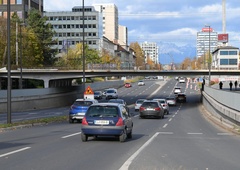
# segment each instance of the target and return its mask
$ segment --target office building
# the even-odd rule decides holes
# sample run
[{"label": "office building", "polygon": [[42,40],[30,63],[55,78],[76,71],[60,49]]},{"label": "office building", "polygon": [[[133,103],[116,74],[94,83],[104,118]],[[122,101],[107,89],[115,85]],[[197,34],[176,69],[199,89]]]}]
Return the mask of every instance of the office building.
[{"label": "office building", "polygon": [[145,61],[147,64],[147,59],[148,57],[154,62],[152,63],[159,64],[158,57],[159,52],[158,49],[157,43],[153,42],[143,42],[145,43],[141,43],[140,45],[143,51],[144,51],[145,57]]},{"label": "office building", "polygon": [[[43,11],[43,0],[12,0],[10,1],[11,9],[10,7],[11,12],[11,16],[16,11],[19,17],[19,18],[25,20],[27,17],[29,11],[34,8],[35,9],[39,10],[41,13],[42,15]],[[0,0],[0,16],[7,18],[7,1],[9,0]]]},{"label": "office building", "polygon": [[52,48],[56,49],[57,48],[60,53],[63,52],[67,52],[68,48],[77,44],[83,41],[83,25],[84,27],[84,40],[87,45],[92,49],[101,50],[102,46],[102,20],[101,13],[95,10],[93,6],[85,6],[84,9],[84,26],[83,23],[83,10],[82,6],[72,7],[72,11],[49,12],[44,12],[44,16],[48,17],[47,23],[51,23],[51,24],[55,32],[54,39],[58,41],[56,43]]},{"label": "office building", "polygon": [[208,56],[209,48],[209,42],[210,44],[210,52],[213,52],[217,46],[218,44],[218,33],[216,32],[211,28],[202,28],[202,30],[201,31],[197,33],[197,57],[200,57],[205,55]]}]

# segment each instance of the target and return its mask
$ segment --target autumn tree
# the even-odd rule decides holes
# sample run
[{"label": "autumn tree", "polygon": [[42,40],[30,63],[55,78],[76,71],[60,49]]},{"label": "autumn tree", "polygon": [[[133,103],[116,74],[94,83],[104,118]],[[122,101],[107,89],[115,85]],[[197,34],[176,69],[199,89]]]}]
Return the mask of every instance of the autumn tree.
[{"label": "autumn tree", "polygon": [[130,48],[134,50],[136,58],[136,65],[138,69],[141,65],[143,68],[143,66],[145,62],[144,52],[143,51],[138,42],[134,42],[130,44]]},{"label": "autumn tree", "polygon": [[0,40],[1,38],[0,45],[0,61],[1,67],[5,66],[6,64],[6,60],[7,62],[6,58],[7,50],[7,22],[5,18],[1,17],[0,18]]}]

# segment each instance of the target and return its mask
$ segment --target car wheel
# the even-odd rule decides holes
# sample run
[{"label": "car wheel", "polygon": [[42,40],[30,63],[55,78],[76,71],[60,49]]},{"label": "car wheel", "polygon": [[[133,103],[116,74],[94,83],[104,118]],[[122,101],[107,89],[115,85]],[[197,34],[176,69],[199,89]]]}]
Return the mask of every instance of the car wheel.
[{"label": "car wheel", "polygon": [[81,134],[81,138],[83,142],[86,142],[88,140],[88,136],[82,133]]},{"label": "car wheel", "polygon": [[127,134],[127,138],[130,139],[132,138],[132,130]]},{"label": "car wheel", "polygon": [[74,120],[70,118],[69,117],[69,122],[70,124],[74,123]]},{"label": "car wheel", "polygon": [[125,142],[126,138],[126,129],[124,129],[123,132],[119,137],[119,141],[121,142]]}]

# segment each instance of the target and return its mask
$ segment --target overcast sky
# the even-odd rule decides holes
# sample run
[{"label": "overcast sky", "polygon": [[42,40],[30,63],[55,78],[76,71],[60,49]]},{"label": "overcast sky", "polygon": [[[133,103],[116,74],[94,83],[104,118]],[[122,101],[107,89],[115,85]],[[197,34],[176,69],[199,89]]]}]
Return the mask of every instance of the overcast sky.
[{"label": "overcast sky", "polygon": [[[85,0],[85,6],[91,6],[92,4],[113,3],[118,7],[119,13],[119,24],[128,27],[129,43],[134,42],[141,42],[146,41],[160,43],[173,43],[179,46],[190,44],[196,46],[196,34],[206,25],[210,25],[213,29],[219,33],[222,33],[222,0],[145,0]],[[229,45],[232,45],[236,47],[240,47],[240,0],[226,0],[226,32],[229,33]],[[44,11],[71,11],[72,7],[77,6],[82,6],[82,0],[70,0],[66,2],[66,0],[44,0]]]}]

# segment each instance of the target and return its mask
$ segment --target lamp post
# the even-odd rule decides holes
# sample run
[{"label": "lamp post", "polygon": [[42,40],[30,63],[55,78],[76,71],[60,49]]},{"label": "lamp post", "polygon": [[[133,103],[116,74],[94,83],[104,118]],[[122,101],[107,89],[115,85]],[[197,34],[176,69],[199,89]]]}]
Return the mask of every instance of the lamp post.
[{"label": "lamp post", "polygon": [[85,13],[84,0],[82,0],[82,10],[83,24],[83,39],[82,43],[83,41],[82,48],[83,48],[82,51],[82,56],[83,70],[83,88],[85,92],[85,48],[84,50],[85,46]]},{"label": "lamp post", "polygon": [[211,60],[212,62],[211,57],[211,51],[210,47],[211,49],[210,42],[211,44],[210,33],[210,29],[211,29],[210,25],[205,25],[205,27],[208,27],[209,37],[209,53],[208,62],[209,76],[209,86],[211,86]]},{"label": "lamp post", "polygon": [[7,94],[7,123],[10,124],[11,122],[11,86],[12,88],[11,83],[11,58],[10,53],[11,51],[10,46],[11,48],[10,39],[11,41],[10,36],[11,36],[10,25],[10,14],[11,16],[10,0],[7,0],[7,60],[8,58],[7,65],[7,69],[8,73],[7,78],[8,76]]},{"label": "lamp post", "polygon": [[25,26],[25,23],[21,23],[20,26],[20,74],[19,85],[19,89],[22,89],[22,55],[23,51],[22,38],[22,26]]}]

